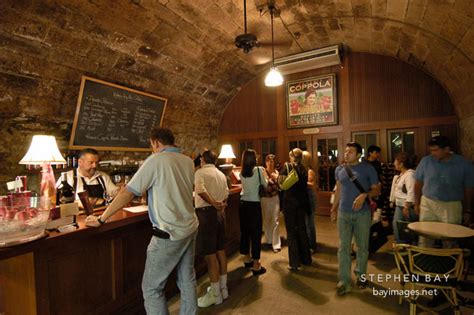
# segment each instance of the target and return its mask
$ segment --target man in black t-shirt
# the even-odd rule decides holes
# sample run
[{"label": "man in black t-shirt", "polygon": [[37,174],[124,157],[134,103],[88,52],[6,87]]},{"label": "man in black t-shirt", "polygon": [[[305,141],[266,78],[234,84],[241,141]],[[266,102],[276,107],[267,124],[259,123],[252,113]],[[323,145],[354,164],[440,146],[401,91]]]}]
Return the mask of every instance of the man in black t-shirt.
[{"label": "man in black t-shirt", "polygon": [[370,145],[367,150],[367,153],[366,162],[370,164],[375,168],[380,182],[381,180],[382,168],[381,163],[379,160],[379,158],[381,154],[381,148],[375,145]]}]

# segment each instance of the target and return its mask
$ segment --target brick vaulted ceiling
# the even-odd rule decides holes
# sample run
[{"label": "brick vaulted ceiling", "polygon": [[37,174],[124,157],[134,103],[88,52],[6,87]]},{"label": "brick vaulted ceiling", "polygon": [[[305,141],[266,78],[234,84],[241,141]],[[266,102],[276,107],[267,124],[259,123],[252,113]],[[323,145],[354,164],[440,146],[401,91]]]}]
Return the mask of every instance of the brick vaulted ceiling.
[{"label": "brick vaulted ceiling", "polygon": [[[0,115],[25,117],[45,115],[43,111],[34,108],[33,104],[47,104],[58,123],[70,123],[74,112],[80,78],[83,74],[126,85],[169,98],[169,106],[165,115],[165,124],[174,126],[178,134],[185,134],[189,150],[198,147],[190,143],[215,141],[219,122],[226,105],[241,87],[268,68],[271,52],[268,47],[259,47],[247,55],[233,45],[235,35],[243,33],[243,0],[2,0],[0,6],[0,106],[8,109]],[[282,13],[275,21],[275,37],[277,41],[288,42],[287,46],[277,47],[275,53],[277,57],[340,43],[357,52],[368,52],[396,57],[429,73],[449,91],[462,124],[474,124],[474,3],[470,0],[277,0],[276,4]],[[267,3],[262,0],[247,0],[249,32],[256,34],[260,41],[270,41],[270,19],[268,13],[258,11],[255,5]]]}]

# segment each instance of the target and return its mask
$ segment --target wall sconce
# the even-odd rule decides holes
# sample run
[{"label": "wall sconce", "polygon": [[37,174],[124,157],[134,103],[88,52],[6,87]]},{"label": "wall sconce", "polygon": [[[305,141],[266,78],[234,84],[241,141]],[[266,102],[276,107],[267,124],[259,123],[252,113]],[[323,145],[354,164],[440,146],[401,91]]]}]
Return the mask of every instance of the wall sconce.
[{"label": "wall sconce", "polygon": [[18,164],[38,165],[42,165],[42,174],[39,197],[43,197],[44,202],[49,204],[43,205],[46,210],[56,206],[56,191],[54,174],[51,165],[54,164],[66,164],[66,162],[59,150],[54,136],[40,135],[35,135],[26,154]]}]

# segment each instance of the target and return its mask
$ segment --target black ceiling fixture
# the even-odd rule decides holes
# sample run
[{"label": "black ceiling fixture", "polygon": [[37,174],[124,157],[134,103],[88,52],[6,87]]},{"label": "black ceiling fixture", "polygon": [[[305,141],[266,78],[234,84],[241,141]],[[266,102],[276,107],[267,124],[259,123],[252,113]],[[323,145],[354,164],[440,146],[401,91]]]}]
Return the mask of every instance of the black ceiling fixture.
[{"label": "black ceiling fixture", "polygon": [[247,23],[246,4],[246,0],[244,0],[244,34],[242,34],[238,35],[235,39],[235,43],[236,47],[242,49],[244,53],[248,53],[251,49],[259,45],[256,35],[249,33],[247,33]]}]

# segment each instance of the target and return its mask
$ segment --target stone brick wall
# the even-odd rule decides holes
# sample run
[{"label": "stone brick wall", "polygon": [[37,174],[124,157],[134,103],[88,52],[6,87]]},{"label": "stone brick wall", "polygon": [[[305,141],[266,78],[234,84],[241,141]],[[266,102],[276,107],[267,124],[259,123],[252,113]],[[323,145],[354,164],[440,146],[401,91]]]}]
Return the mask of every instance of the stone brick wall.
[{"label": "stone brick wall", "polygon": [[[25,153],[34,134],[48,134],[56,136],[62,153],[67,149],[78,96],[81,76],[86,75],[169,98],[162,125],[172,129],[176,135],[177,142],[188,154],[199,151],[204,147],[215,148],[219,121],[225,106],[242,85],[257,73],[254,67],[221,58],[219,44],[211,48],[192,39],[205,34],[190,22],[182,21],[160,5],[145,9],[138,7],[131,2],[120,2],[100,1],[96,4],[71,1],[7,1],[0,2],[0,195],[6,192],[5,182],[24,172],[24,166],[17,164]],[[101,152],[104,159],[135,154],[119,152]]]},{"label": "stone brick wall", "polygon": [[474,161],[474,115],[469,117],[464,118],[460,120],[461,140],[461,150],[464,156],[470,160]]},{"label": "stone brick wall", "polygon": [[[81,76],[85,75],[166,97],[169,101],[163,124],[176,132],[178,142],[187,152],[199,151],[203,146],[215,147],[219,122],[225,107],[240,88],[267,68],[271,49],[263,46],[246,55],[233,46],[234,37],[242,32],[242,1],[202,0],[115,1],[25,0],[2,0],[0,4],[0,194],[4,193],[4,183],[23,169],[17,163],[26,151],[32,134],[45,132],[56,135],[62,150],[66,148],[74,114]],[[469,0],[434,1],[422,0],[388,1],[384,0],[296,1],[277,0],[281,15],[275,19],[275,39],[290,44],[276,47],[276,57],[344,42],[351,50],[393,56],[407,62],[432,75],[449,91],[461,123],[463,152],[469,157],[474,157],[472,146],[474,127],[474,90],[472,86],[474,71],[474,7]],[[248,5],[249,31],[256,34],[260,40],[269,42],[270,19],[253,5]]]}]

